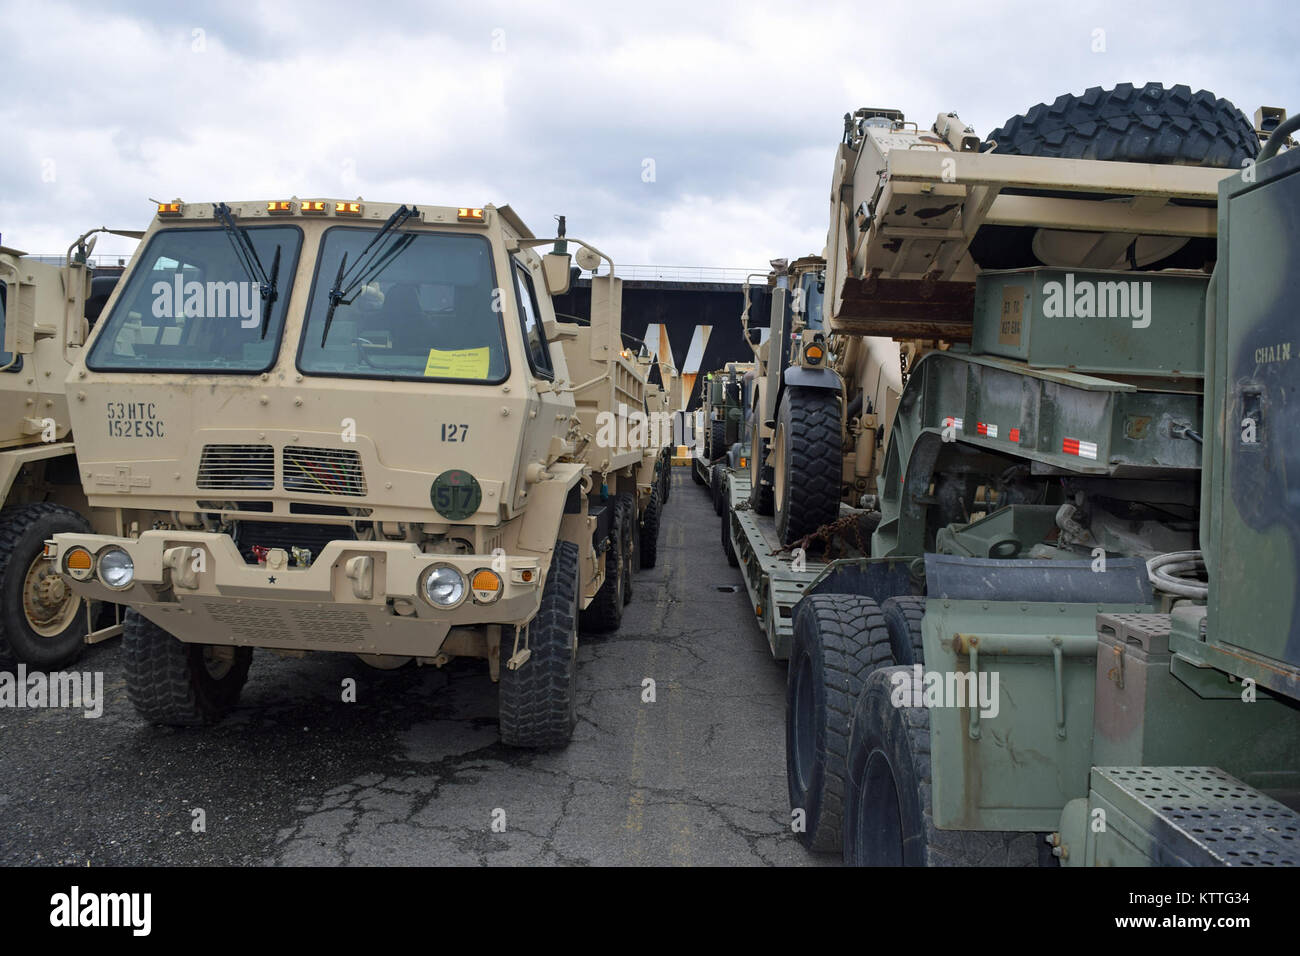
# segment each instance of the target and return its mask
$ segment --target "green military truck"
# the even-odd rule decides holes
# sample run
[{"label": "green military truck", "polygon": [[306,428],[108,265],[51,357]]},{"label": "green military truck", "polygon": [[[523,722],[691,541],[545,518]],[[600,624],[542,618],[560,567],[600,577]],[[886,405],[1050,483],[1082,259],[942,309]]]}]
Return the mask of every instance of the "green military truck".
[{"label": "green military truck", "polygon": [[697,418],[697,427],[703,430],[703,449],[692,455],[692,475],[697,484],[704,485],[709,489],[716,513],[721,514],[723,503],[722,482],[726,472],[734,465],[730,460],[733,447],[744,440],[744,381],[747,374],[754,367],[752,363],[729,362],[722,368],[707,374],[704,378],[702,393],[702,405]]},{"label": "green military truck", "polygon": [[[1210,94],[1151,84],[1060,98],[1008,123],[983,151],[899,149],[880,172],[881,187],[958,205],[955,219],[928,236],[911,222],[898,227],[938,262],[959,262],[973,244],[984,263],[965,289],[943,289],[945,309],[921,301],[927,285],[894,285],[859,331],[889,333],[893,301],[903,335],[921,309],[951,337],[950,347],[926,351],[907,371],[881,465],[877,508],[851,509],[843,500],[832,524],[800,542],[823,550],[781,552],[775,534],[733,490],[729,534],[775,654],[788,654],[787,759],[790,800],[805,844],[865,864],[1294,862],[1295,814],[1273,797],[1293,799],[1300,776],[1300,722],[1294,700],[1300,655],[1290,606],[1295,582],[1284,418],[1276,414],[1292,383],[1284,304],[1292,298],[1299,153],[1252,165],[1261,136],[1285,140],[1275,109],[1258,112],[1255,124]],[[861,244],[890,248],[889,223],[876,216]],[[876,210],[899,214],[898,197],[880,196]],[[1000,229],[985,237],[977,224],[991,219]]]}]

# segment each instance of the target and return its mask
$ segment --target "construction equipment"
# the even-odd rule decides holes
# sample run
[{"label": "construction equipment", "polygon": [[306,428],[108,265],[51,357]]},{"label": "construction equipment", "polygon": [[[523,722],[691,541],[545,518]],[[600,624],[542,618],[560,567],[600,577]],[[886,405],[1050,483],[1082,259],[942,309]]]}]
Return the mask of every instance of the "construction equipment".
[{"label": "construction equipment", "polygon": [[[128,695],[143,717],[158,724],[202,724],[218,719],[236,705],[255,647],[294,656],[310,651],[351,652],[378,668],[479,657],[500,687],[500,732],[506,744],[529,747],[563,746],[574,727],[577,631],[617,628],[627,593],[644,450],[628,439],[626,410],[645,407],[646,377],[620,341],[621,284],[605,254],[573,238],[537,239],[509,207],[446,207],[296,198],[234,203],[163,202],[66,384],[84,487],[91,505],[143,513],[117,534],[54,534],[46,551],[79,595],[127,604],[124,645]],[[590,324],[557,323],[551,300],[571,282],[573,243],[580,268],[593,271]]]},{"label": "construction equipment", "polygon": [[843,380],[832,368],[825,314],[826,261],[820,256],[806,256],[795,261],[775,260],[766,281],[771,290],[768,338],[755,342],[756,328],[750,327],[748,285],[742,323],[753,347],[757,369],[747,415],[748,443],[756,450],[750,461],[751,506],[761,514],[774,516],[778,541],[787,546],[834,519],[842,481],[854,483],[854,454],[844,457],[841,430]]}]

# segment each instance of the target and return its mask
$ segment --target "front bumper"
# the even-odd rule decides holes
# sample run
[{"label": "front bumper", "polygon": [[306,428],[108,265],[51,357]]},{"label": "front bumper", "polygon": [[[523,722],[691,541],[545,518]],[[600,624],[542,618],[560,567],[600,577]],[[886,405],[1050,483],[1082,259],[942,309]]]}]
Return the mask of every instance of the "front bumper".
[{"label": "front bumper", "polygon": [[[75,533],[57,534],[47,546],[60,569],[69,550],[80,545],[97,557],[91,579],[80,581],[65,573],[64,578],[84,597],[129,605],[184,642],[426,657],[438,654],[452,628],[480,629],[492,624],[522,625],[532,619],[540,604],[543,564],[538,556],[423,554],[414,543],[340,540],[327,544],[309,567],[284,566],[283,553],[272,552],[266,564],[248,564],[227,534],[183,531],[148,531],[135,538]],[[491,603],[480,603],[467,587],[463,600],[453,609],[436,608],[423,596],[422,574],[434,564],[455,567],[469,581],[476,570],[495,569],[502,581],[501,596]],[[121,590],[107,587],[98,577],[98,556],[111,546],[126,550],[135,568],[132,583]]]}]

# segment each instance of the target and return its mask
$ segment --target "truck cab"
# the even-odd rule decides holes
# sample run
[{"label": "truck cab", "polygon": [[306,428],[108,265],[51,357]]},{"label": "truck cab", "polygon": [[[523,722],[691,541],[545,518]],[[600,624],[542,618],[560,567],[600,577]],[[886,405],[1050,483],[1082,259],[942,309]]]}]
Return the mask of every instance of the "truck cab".
[{"label": "truck cab", "polygon": [[[158,723],[208,722],[232,707],[255,646],[293,655],[308,651],[352,652],[381,667],[413,660],[439,665],[456,656],[482,657],[502,686],[502,737],[525,746],[563,743],[572,727],[572,665],[578,614],[602,594],[610,548],[620,559],[626,547],[612,515],[620,466],[640,460],[639,449],[597,448],[582,400],[616,381],[620,395],[639,392],[635,366],[617,355],[619,280],[610,274],[593,280],[603,292],[583,341],[583,384],[570,384],[574,330],[556,323],[550,292],[568,287],[568,253],[537,255],[538,241],[509,207],[454,207],[295,199],[230,203],[163,203],[67,382],[67,400],[78,436],[81,480],[92,505],[144,513],[117,535],[59,534],[46,549],[78,594],[128,604],[126,653],[175,661],[189,676],[197,703],[174,700],[153,685],[128,688],[140,712]],[[547,726],[506,725],[508,685],[534,684],[516,672],[555,664],[569,699],[545,701]],[[564,634],[529,626],[548,599],[557,605]],[[578,259],[593,267],[602,257],[584,245]]]}]

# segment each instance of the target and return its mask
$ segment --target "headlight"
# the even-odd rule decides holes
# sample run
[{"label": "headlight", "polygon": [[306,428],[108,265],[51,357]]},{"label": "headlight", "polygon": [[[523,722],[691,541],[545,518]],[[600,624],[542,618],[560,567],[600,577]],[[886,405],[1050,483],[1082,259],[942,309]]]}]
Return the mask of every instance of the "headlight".
[{"label": "headlight", "polygon": [[439,608],[448,609],[458,606],[463,600],[466,594],[466,581],[457,569],[446,565],[438,565],[430,569],[426,574],[423,585],[424,594],[431,604]]},{"label": "headlight", "polygon": [[134,568],[132,559],[126,551],[120,548],[113,547],[107,549],[100,554],[98,561],[98,573],[101,581],[108,587],[115,589],[124,589],[132,584],[134,576]]}]

